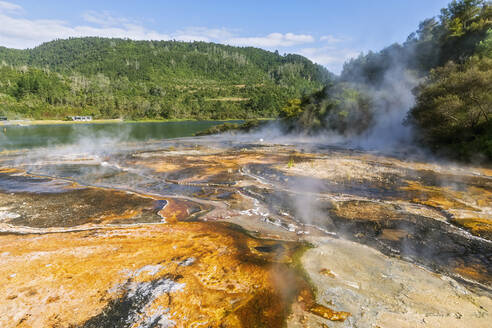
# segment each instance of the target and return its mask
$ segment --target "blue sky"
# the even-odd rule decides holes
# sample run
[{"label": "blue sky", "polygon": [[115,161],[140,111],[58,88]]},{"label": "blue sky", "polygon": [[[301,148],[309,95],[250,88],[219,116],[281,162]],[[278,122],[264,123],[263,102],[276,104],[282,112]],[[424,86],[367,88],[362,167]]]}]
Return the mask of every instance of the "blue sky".
[{"label": "blue sky", "polygon": [[312,0],[296,1],[282,0],[247,1],[197,0],[162,1],[88,0],[83,1],[25,0],[0,1],[0,45],[17,48],[28,48],[53,39],[80,36],[126,37],[134,39],[152,39],[201,40],[241,46],[254,46],[283,53],[299,53],[339,74],[345,60],[367,50],[378,50],[394,42],[403,42],[410,33],[414,31],[423,19],[438,15],[440,8],[445,7],[450,0]]}]

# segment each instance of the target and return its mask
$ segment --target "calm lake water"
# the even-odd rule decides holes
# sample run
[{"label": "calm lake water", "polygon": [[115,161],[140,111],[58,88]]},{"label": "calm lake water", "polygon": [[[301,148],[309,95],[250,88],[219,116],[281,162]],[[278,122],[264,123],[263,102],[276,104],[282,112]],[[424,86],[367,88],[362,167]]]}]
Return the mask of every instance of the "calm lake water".
[{"label": "calm lake water", "polygon": [[0,126],[0,151],[7,149],[31,148],[69,144],[76,143],[85,138],[89,138],[95,141],[99,140],[116,139],[120,141],[142,141],[174,138],[191,136],[195,133],[205,130],[215,125],[221,124],[225,121],[183,121],[179,122],[151,122],[129,123],[85,124],[34,125],[32,126]]}]

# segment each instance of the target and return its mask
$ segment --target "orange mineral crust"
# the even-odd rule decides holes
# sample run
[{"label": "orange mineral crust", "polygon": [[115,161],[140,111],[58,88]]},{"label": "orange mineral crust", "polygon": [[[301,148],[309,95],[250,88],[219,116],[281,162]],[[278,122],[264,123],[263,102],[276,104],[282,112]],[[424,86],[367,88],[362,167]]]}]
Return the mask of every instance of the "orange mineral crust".
[{"label": "orange mineral crust", "polygon": [[123,228],[104,228],[90,231],[37,235],[1,235],[0,272],[0,327],[65,327],[74,325],[91,327],[108,326],[111,320],[125,320],[133,327],[152,322],[171,323],[177,327],[188,327],[199,324],[211,327],[281,327],[286,312],[286,300],[277,293],[276,284],[280,263],[274,264],[265,256],[251,252],[252,247],[261,247],[263,242],[249,237],[222,224],[216,224],[179,222],[175,224],[148,225]]},{"label": "orange mineral crust", "polygon": [[134,161],[134,165],[150,168],[156,172],[161,172],[170,173],[169,180],[182,183],[205,182],[223,182],[223,180],[236,180],[241,178],[239,171],[243,166],[253,164],[275,164],[280,163],[287,164],[290,160],[294,161],[309,160],[311,155],[309,155],[280,148],[276,148],[274,152],[263,152],[258,150],[252,151],[243,150],[237,151],[218,151],[212,154],[207,154],[206,150],[197,149],[181,151],[173,151],[157,154],[151,158],[138,159]]}]

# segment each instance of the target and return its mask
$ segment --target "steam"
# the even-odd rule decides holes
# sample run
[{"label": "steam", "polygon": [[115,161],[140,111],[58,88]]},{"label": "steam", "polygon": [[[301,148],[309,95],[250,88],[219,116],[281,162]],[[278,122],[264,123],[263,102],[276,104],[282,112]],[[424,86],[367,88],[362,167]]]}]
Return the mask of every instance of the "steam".
[{"label": "steam", "polygon": [[[325,99],[343,103],[342,109],[349,112],[346,120],[347,128],[343,128],[346,124],[341,120],[339,112],[328,109],[323,119],[323,129],[316,131],[313,136],[313,129],[304,124],[302,114],[297,124],[299,128],[287,132],[280,123],[271,123],[259,131],[249,135],[258,140],[267,140],[271,142],[310,142],[368,150],[381,151],[386,153],[399,152],[403,149],[411,149],[420,151],[413,141],[413,130],[411,126],[403,124],[409,111],[415,104],[415,98],[412,91],[420,82],[420,72],[411,69],[416,49],[407,43],[405,46],[393,45],[376,54],[369,54],[365,57],[361,57],[353,63],[349,62],[346,69],[333,87],[326,88]],[[357,91],[365,101],[361,102],[351,100],[342,94],[346,88]]]},{"label": "steam", "polygon": [[[34,141],[34,148],[20,150],[17,156],[11,158],[12,162],[8,165],[15,167],[22,167],[30,172],[48,175],[56,175],[59,165],[71,165],[74,169],[76,166],[79,174],[83,174],[83,171],[90,171],[97,167],[102,167],[108,164],[108,158],[112,158],[118,150],[129,146],[128,142],[130,139],[130,128],[120,124],[117,129],[109,131],[106,129],[94,129],[88,126],[78,126],[67,126],[63,132],[67,133],[61,142],[59,137],[52,136],[38,142]],[[27,140],[21,142],[29,143],[33,137],[30,135],[22,135],[25,127],[9,127],[6,133],[13,133],[12,129],[18,129],[20,134],[15,138],[10,139],[11,144],[7,146],[18,146],[17,142],[25,137]],[[34,135],[37,138],[43,138],[46,133]]]},{"label": "steam", "polygon": [[352,143],[364,149],[390,150],[402,145],[407,146],[412,145],[412,130],[411,126],[405,125],[404,122],[408,112],[415,104],[415,100],[412,91],[418,84],[418,80],[414,73],[406,69],[402,64],[398,63],[393,66],[385,73],[382,84],[379,88],[369,88],[368,91],[373,102],[373,106],[374,124],[362,135],[353,139]]},{"label": "steam", "polygon": [[[371,73],[377,76],[378,70],[384,70],[381,78],[373,78],[368,80],[369,73],[363,71],[365,66],[357,65],[351,67],[349,62],[347,72],[342,73],[341,79],[349,83],[351,87],[361,92],[369,97],[371,104],[370,108],[372,117],[371,125],[361,135],[349,136],[344,139],[349,145],[366,150],[373,150],[390,151],[399,150],[403,147],[416,147],[413,143],[413,131],[411,126],[403,124],[409,110],[415,105],[415,98],[412,91],[420,82],[418,72],[410,69],[415,53],[414,47],[407,45],[403,47],[396,44],[383,50],[374,57],[368,56],[364,59],[369,62],[369,68],[376,68],[376,73]],[[357,110],[362,113],[362,108]]]}]

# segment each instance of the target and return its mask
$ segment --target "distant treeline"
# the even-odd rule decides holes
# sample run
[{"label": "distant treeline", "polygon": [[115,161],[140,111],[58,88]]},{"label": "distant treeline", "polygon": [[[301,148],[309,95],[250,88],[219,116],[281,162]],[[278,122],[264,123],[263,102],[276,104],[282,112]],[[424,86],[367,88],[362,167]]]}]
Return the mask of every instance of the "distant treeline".
[{"label": "distant treeline", "polygon": [[91,115],[97,118],[161,118],[165,119],[180,118],[213,119],[274,117],[289,98],[311,93],[332,79],[332,75],[324,68],[299,55],[283,55],[251,47],[235,47],[205,42],[141,41],[88,37],[48,42],[32,49],[20,50],[0,47],[0,112],[11,117],[52,118],[62,118],[68,115]]},{"label": "distant treeline", "polygon": [[411,34],[403,44],[394,44],[378,52],[370,52],[346,62],[339,78],[326,86],[323,90],[297,99],[291,99],[280,115],[286,118],[292,128],[310,132],[327,129],[346,135],[363,134],[374,126],[385,115],[390,116],[402,103],[400,91],[406,88],[408,92],[412,91],[416,99],[404,122],[414,128],[416,141],[429,146],[437,152],[468,160],[481,157],[492,161],[492,6],[490,1],[476,0],[451,1],[447,8],[442,9],[439,17],[427,19],[421,22],[416,32]]}]

